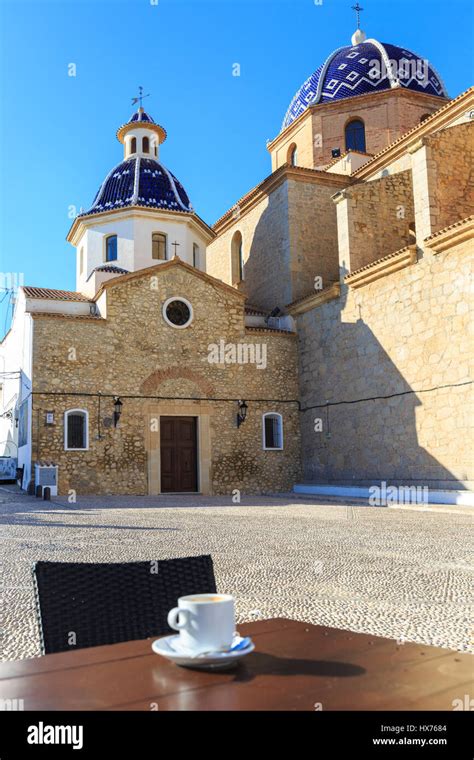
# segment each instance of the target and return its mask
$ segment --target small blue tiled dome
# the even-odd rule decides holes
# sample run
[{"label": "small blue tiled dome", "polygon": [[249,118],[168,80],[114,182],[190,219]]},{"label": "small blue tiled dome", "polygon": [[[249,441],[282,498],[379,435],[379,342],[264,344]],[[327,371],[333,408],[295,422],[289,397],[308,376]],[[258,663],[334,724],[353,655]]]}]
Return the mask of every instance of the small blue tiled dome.
[{"label": "small blue tiled dome", "polygon": [[128,123],[142,122],[155,123],[152,117],[147,114],[144,110],[140,108],[137,112],[135,112],[129,120]]},{"label": "small blue tiled dome", "polygon": [[310,106],[365,94],[401,87],[431,95],[442,97],[449,97],[441,79],[432,66],[419,56],[409,50],[389,44],[379,42],[373,39],[365,40],[360,32],[362,41],[357,44],[340,48],[332,53],[324,63],[302,85],[292,100],[283,121],[282,130],[287,127]]},{"label": "small blue tiled dome", "polygon": [[186,191],[174,175],[156,160],[135,156],[124,161],[114,168],[107,176],[98,191],[90,209],[78,216],[87,215],[132,206],[139,206],[181,212],[192,212],[193,210]]}]

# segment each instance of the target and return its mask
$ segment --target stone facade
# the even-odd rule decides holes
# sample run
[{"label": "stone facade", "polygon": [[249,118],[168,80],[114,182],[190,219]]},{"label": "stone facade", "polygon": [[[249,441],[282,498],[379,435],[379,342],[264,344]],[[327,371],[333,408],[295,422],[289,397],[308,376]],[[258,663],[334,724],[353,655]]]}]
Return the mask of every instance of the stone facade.
[{"label": "stone facade", "polygon": [[413,240],[410,231],[410,224],[414,232],[415,221],[411,172],[407,171],[366,183],[355,185],[335,198],[337,202],[340,265],[348,272],[356,270],[408,245]]},{"label": "stone facade", "polygon": [[[17,414],[25,443],[18,446],[27,486],[34,461],[55,461],[59,466],[59,493],[161,493],[161,417],[196,417],[198,488],[204,495],[288,491],[302,478],[319,482],[388,482],[435,487],[464,487],[474,481],[469,445],[472,392],[470,349],[472,314],[469,292],[472,262],[474,188],[472,175],[474,90],[468,91],[419,124],[420,118],[440,104],[440,99],[396,89],[310,108],[270,146],[270,151],[290,151],[297,134],[307,141],[322,130],[324,152],[343,134],[345,120],[359,114],[365,121],[369,149],[381,151],[361,166],[358,158],[350,175],[313,167],[328,154],[313,155],[311,167],[282,165],[242,198],[209,229],[207,253],[194,267],[176,258],[148,268],[139,244],[133,272],[110,277],[94,296],[25,286],[17,303],[12,329],[1,345],[0,355],[16,358],[5,365],[23,375]],[[65,445],[65,413],[74,408],[88,413],[88,448],[70,451]],[[264,366],[251,361],[215,364],[209,361],[210,346],[242,346],[266,351]],[[163,303],[179,296],[189,301],[195,317],[183,330],[172,327],[163,317]],[[283,448],[266,451],[263,444],[263,414],[276,413],[283,418]],[[118,395],[123,404],[119,427],[113,427],[113,400]],[[247,420],[237,426],[238,400],[248,402]],[[298,159],[309,160],[312,144],[297,145]],[[0,418],[12,433],[15,416],[2,411]],[[15,356],[13,341],[26,347],[27,360]],[[267,321],[277,306],[281,311],[279,324]]]},{"label": "stone facade", "polygon": [[472,263],[472,238],[444,253],[435,254],[427,248],[422,258],[416,263],[355,290],[342,284],[341,297],[297,317],[299,338],[304,474],[306,480],[346,482],[352,483],[383,480],[417,485],[461,487],[473,479],[470,437],[471,421],[468,411],[472,398],[472,386],[468,384],[472,368],[472,303],[468,305]]},{"label": "stone facade", "polygon": [[[107,318],[72,318],[35,314],[33,363],[34,393],[32,420],[33,454],[36,461],[53,461],[59,465],[59,493],[66,494],[71,488],[80,493],[145,493],[159,491],[159,417],[170,414],[196,416],[200,421],[200,484],[202,492],[215,493],[283,491],[290,489],[300,473],[300,451],[296,343],[294,334],[244,328],[244,303],[241,294],[176,260],[106,284]],[[208,346],[221,341],[227,343],[266,344],[267,366],[261,370],[254,364],[210,364]],[[64,412],[76,408],[89,412],[89,449],[85,451],[64,451]],[[161,316],[162,303],[171,296],[183,296],[193,304],[194,319],[189,327],[181,330],[169,326]],[[283,451],[264,451],[262,445],[262,413],[277,412],[283,416],[285,446]],[[124,403],[118,428],[104,426],[104,418],[112,416],[114,395],[119,395]],[[243,397],[249,405],[246,422],[236,427],[237,401]],[[45,425],[45,411],[54,412],[54,425]]]},{"label": "stone facade", "polygon": [[281,182],[267,191],[262,190],[251,203],[237,203],[232,213],[216,226],[219,235],[207,248],[207,272],[231,285],[231,262],[232,240],[236,232],[242,235],[245,266],[245,278],[238,289],[248,297],[248,303],[270,311],[276,306],[281,307],[314,291],[315,277],[321,277],[324,286],[338,279],[336,210],[331,196],[343,185],[348,185],[348,177],[285,167],[280,172]]}]

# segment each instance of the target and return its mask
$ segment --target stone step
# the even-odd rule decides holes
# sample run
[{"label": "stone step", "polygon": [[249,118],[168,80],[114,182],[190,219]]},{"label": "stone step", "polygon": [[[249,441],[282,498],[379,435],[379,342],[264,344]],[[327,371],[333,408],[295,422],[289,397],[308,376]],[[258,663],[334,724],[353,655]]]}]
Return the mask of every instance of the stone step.
[{"label": "stone step", "polygon": [[[393,486],[378,483],[371,486],[353,486],[333,484],[332,485],[315,483],[301,483],[294,486],[293,491],[297,494],[347,499],[360,499],[367,500],[377,494],[382,503],[436,504],[470,506],[474,506],[474,492],[465,490],[432,489],[414,488],[408,491],[409,486]],[[377,493],[373,488],[379,488]]]}]

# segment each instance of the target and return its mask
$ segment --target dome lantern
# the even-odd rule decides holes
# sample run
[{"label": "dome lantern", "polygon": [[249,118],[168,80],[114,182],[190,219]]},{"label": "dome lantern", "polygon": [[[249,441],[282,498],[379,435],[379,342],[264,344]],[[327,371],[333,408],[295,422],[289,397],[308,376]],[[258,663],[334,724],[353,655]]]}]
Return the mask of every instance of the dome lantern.
[{"label": "dome lantern", "polygon": [[145,110],[141,104],[137,111],[133,113],[128,122],[120,127],[117,132],[117,139],[124,145],[124,160],[136,156],[147,158],[152,158],[157,160],[159,156],[159,147],[166,139],[166,130],[161,126],[155,123],[151,116]]}]

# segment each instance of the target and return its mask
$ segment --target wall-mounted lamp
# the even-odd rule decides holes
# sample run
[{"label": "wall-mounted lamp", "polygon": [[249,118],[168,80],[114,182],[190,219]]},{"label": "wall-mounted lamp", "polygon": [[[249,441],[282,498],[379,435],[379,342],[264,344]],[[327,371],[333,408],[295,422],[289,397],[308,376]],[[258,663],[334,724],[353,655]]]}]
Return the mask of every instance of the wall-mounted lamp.
[{"label": "wall-mounted lamp", "polygon": [[243,400],[239,400],[238,402],[237,425],[238,428],[245,421],[247,413],[248,406],[246,402]]},{"label": "wall-mounted lamp", "polygon": [[121,414],[121,412],[123,404],[118,396],[114,396],[114,427],[117,427]]}]

